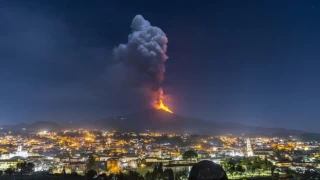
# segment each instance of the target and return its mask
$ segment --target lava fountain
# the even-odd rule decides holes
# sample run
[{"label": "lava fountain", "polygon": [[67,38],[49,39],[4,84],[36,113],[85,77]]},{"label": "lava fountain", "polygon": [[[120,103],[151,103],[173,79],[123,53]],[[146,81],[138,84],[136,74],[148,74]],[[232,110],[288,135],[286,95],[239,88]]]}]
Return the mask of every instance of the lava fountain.
[{"label": "lava fountain", "polygon": [[170,113],[173,113],[173,111],[168,107],[164,104],[163,100],[164,98],[163,94],[163,90],[161,87],[158,92],[158,100],[154,103],[154,107],[159,110],[163,110]]}]

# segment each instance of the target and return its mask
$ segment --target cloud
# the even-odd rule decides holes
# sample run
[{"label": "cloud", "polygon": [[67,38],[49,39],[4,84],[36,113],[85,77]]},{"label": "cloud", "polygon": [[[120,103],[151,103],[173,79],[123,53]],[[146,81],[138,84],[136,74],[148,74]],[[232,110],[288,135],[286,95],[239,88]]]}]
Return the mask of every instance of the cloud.
[{"label": "cloud", "polygon": [[110,80],[114,86],[120,85],[125,89],[132,89],[136,93],[134,97],[139,97],[140,101],[145,100],[146,102],[141,101],[147,104],[147,106],[152,107],[153,103],[160,98],[161,84],[164,80],[165,66],[165,62],[168,58],[166,54],[168,40],[164,32],[160,28],[151,25],[149,21],[145,20],[141,15],[138,15],[133,18],[131,26],[132,32],[128,37],[128,42],[125,44],[121,44],[114,49],[114,57],[116,64],[108,69],[108,76],[112,78]]}]

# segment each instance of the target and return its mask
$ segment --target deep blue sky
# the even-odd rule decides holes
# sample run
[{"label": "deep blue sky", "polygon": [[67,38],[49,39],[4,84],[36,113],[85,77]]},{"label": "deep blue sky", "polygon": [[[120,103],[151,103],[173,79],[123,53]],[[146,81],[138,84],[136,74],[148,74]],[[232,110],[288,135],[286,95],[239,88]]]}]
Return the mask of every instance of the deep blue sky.
[{"label": "deep blue sky", "polygon": [[130,107],[123,108],[115,106],[116,102],[129,98],[122,94],[113,97],[108,96],[110,87],[104,83],[106,70],[112,63],[112,49],[120,43],[126,43],[133,17],[137,14],[141,14],[154,25],[159,27],[166,33],[169,40],[166,78],[163,86],[166,92],[171,98],[169,105],[178,114],[197,117],[209,120],[238,122],[248,124],[274,127],[278,126],[317,132],[320,122],[320,85],[319,81],[320,73],[320,1],[280,1],[276,0],[262,1],[237,1],[212,1],[206,4],[196,1],[156,1],[66,0],[0,0],[0,123],[27,122],[41,120],[71,121],[96,119],[143,110],[144,106],[138,102],[128,102]]}]

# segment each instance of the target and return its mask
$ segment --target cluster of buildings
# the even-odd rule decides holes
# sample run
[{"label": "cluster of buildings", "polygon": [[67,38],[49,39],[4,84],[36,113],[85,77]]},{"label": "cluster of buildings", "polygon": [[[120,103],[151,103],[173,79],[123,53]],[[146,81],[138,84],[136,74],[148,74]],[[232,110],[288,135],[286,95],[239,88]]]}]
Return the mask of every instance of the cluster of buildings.
[{"label": "cluster of buildings", "polygon": [[[25,161],[32,162],[35,166],[35,171],[48,171],[52,173],[70,173],[75,172],[79,174],[83,174],[88,170],[92,168],[101,173],[116,173],[127,170],[145,171],[152,170],[155,163],[162,163],[164,168],[170,168],[176,171],[188,171],[196,161],[205,160],[210,160],[221,164],[226,158],[235,157],[239,158],[246,157],[258,157],[262,159],[268,159],[276,168],[280,172],[287,168],[296,171],[304,171],[308,169],[314,169],[316,172],[320,167],[320,144],[317,142],[304,142],[298,141],[290,137],[286,138],[270,137],[252,137],[225,135],[227,136],[215,136],[180,134],[164,134],[151,132],[141,133],[124,133],[105,131],[77,129],[79,130],[66,130],[58,132],[35,132],[13,133],[2,131],[0,135],[0,170],[4,170],[10,167],[15,167],[17,163]],[[198,158],[188,159],[183,159],[182,154],[188,150],[193,150],[198,154]]]}]

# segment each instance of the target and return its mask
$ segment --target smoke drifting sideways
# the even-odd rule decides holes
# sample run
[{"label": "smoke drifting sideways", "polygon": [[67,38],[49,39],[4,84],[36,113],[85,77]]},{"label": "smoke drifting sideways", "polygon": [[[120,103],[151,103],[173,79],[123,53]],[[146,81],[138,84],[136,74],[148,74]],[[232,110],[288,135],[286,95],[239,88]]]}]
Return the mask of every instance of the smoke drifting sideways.
[{"label": "smoke drifting sideways", "polygon": [[157,107],[162,99],[163,98],[161,84],[164,79],[165,67],[165,63],[168,58],[166,54],[168,40],[165,33],[160,28],[151,25],[149,21],[145,20],[141,15],[136,15],[132,21],[131,27],[133,32],[128,37],[128,42],[125,44],[121,44],[113,50],[113,54],[116,65],[113,68],[113,75],[118,82],[122,84],[126,84],[128,88],[133,89],[141,100],[140,103],[144,100],[148,107]]}]

